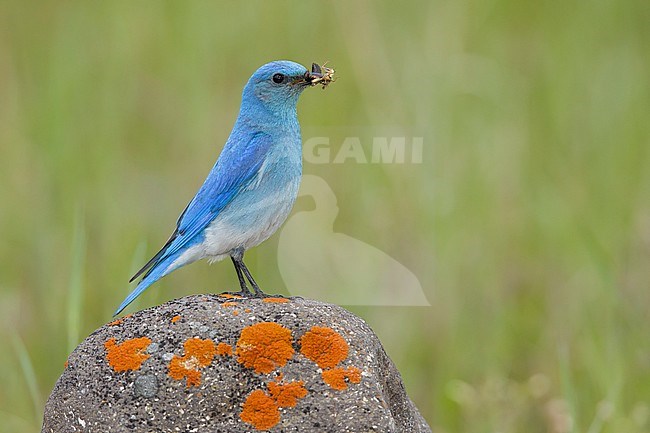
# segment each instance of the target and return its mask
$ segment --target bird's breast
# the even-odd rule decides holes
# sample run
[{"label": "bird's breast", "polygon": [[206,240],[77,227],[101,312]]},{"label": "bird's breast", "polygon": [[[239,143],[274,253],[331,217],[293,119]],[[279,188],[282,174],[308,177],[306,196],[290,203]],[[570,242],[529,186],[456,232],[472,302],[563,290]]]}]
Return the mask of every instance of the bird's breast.
[{"label": "bird's breast", "polygon": [[290,213],[298,193],[302,171],[301,143],[298,138],[297,144],[294,139],[277,142],[269,151],[255,176],[219,214],[206,230],[204,243],[206,255],[210,257],[222,258],[235,248],[247,249],[257,245],[272,235],[282,224]]},{"label": "bird's breast", "polygon": [[222,211],[208,227],[205,232],[204,247],[208,257],[222,258],[236,248],[248,249],[257,245],[270,237],[284,222],[292,209],[299,188],[300,178],[299,176],[288,182],[282,182],[278,179],[270,179],[262,180],[256,188],[243,191]]}]

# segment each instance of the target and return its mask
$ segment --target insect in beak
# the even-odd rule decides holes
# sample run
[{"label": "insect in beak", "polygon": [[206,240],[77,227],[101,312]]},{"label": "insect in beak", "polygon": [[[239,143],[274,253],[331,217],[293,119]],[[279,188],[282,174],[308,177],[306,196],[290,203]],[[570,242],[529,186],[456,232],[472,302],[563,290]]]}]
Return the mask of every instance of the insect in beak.
[{"label": "insect in beak", "polygon": [[326,67],[326,62],[321,66],[316,63],[312,63],[312,68],[311,73],[309,72],[305,73],[305,79],[310,86],[322,85],[323,90],[332,82],[336,80],[333,77],[335,70],[331,68]]}]

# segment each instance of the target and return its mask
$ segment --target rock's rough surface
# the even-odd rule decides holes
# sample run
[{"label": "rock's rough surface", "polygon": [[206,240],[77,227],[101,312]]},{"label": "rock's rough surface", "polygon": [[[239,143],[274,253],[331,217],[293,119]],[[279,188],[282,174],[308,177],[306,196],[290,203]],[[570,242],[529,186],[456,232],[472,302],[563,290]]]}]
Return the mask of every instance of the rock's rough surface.
[{"label": "rock's rough surface", "polygon": [[179,299],[114,321],[98,329],[74,350],[46,405],[42,432],[102,432],[246,432],[264,430],[275,432],[425,432],[431,431],[406,394],[399,374],[375,335],[363,320],[337,306],[296,298],[241,299],[230,295],[199,295]]}]

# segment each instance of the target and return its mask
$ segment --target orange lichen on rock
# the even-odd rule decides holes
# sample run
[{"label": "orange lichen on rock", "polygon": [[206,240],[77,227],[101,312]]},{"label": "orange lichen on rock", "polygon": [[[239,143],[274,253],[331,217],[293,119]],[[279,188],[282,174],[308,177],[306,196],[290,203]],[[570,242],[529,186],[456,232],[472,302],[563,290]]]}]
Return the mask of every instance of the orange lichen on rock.
[{"label": "orange lichen on rock", "polygon": [[304,334],[300,340],[302,354],[314,362],[322,369],[332,368],[347,357],[349,348],[347,343],[340,334],[328,327],[322,327],[314,326],[308,332]]},{"label": "orange lichen on rock", "polygon": [[238,306],[238,302],[229,301],[221,304],[222,307],[227,307]]},{"label": "orange lichen on rock", "polygon": [[228,299],[242,299],[242,297],[241,296],[228,293],[223,293],[217,296]]},{"label": "orange lichen on rock", "polygon": [[168,375],[174,379],[179,380],[187,377],[187,387],[200,385],[201,381],[201,373],[199,369],[208,365],[211,363],[217,351],[214,342],[208,339],[204,340],[197,338],[192,338],[185,341],[184,346],[185,353],[182,357],[177,355],[172,358],[168,367],[169,370]]},{"label": "orange lichen on rock", "polygon": [[179,315],[177,315],[171,318],[171,322],[174,323],[179,322],[177,321],[181,320],[181,316]]},{"label": "orange lichen on rock", "polygon": [[222,356],[226,355],[231,356],[233,352],[233,349],[231,345],[226,343],[220,342],[216,347],[216,354]]},{"label": "orange lichen on rock", "polygon": [[239,315],[239,311],[238,310],[234,310],[233,313],[234,317],[235,316]]},{"label": "orange lichen on rock", "polygon": [[263,302],[268,303],[288,303],[289,301],[288,299],[279,297],[268,297],[270,298],[265,298],[264,297]]},{"label": "orange lichen on rock", "polygon": [[361,382],[361,371],[358,367],[351,366],[346,369],[346,376],[348,379],[350,383],[354,383],[357,384]]},{"label": "orange lichen on rock", "polygon": [[294,407],[297,403],[297,399],[304,398],[307,394],[307,390],[303,385],[305,384],[301,381],[282,384],[275,382],[271,382],[267,384],[271,396],[277,403],[278,407]]},{"label": "orange lichen on rock", "polygon": [[244,311],[244,312],[249,313],[251,312],[251,309],[250,308],[246,308]]},{"label": "orange lichen on rock", "polygon": [[348,367],[347,369],[339,368],[334,368],[322,371],[322,377],[325,383],[327,383],[331,388],[339,390],[344,390],[348,387],[346,380],[352,383],[359,383],[361,380],[361,373],[359,369],[355,367]]},{"label": "orange lichen on rock", "polygon": [[258,373],[263,373],[268,374],[276,368],[284,366],[294,353],[291,331],[283,326],[273,322],[264,322],[249,326],[243,329],[236,346],[237,361],[246,367],[254,369]]},{"label": "orange lichen on rock", "polygon": [[147,337],[142,337],[127,340],[117,345],[115,338],[112,338],[105,342],[104,346],[107,352],[106,357],[110,366],[117,372],[132,370],[138,370],[143,362],[151,356],[148,354],[144,353],[147,348],[151,343],[151,339]]},{"label": "orange lichen on rock", "polygon": [[341,368],[335,367],[348,356],[349,346],[342,336],[332,329],[328,327],[319,327],[315,326],[310,329],[300,340],[302,354],[314,362],[323,370],[322,375],[323,381],[328,384],[332,389],[343,390],[347,388],[349,383],[359,383],[361,380],[361,371],[356,367]]},{"label": "orange lichen on rock", "polygon": [[69,362],[67,359],[64,364],[64,369],[67,369],[69,364]]},{"label": "orange lichen on rock", "polygon": [[107,324],[110,326],[116,326],[122,323],[123,323],[123,319],[119,318],[121,319],[117,319]]},{"label": "orange lichen on rock", "polygon": [[[249,395],[244,403],[240,418],[254,427],[259,430],[269,429],[279,423],[280,419],[279,407],[294,407],[297,403],[297,399],[304,398],[308,392],[301,381],[282,384],[275,381],[267,384],[268,389],[268,393],[261,390],[255,390]],[[277,380],[282,380],[280,376]]]},{"label": "orange lichen on rock", "polygon": [[266,430],[278,424],[280,420],[280,414],[278,405],[274,399],[261,390],[255,390],[249,395],[244,403],[240,418],[245,422],[251,425],[258,430]]}]

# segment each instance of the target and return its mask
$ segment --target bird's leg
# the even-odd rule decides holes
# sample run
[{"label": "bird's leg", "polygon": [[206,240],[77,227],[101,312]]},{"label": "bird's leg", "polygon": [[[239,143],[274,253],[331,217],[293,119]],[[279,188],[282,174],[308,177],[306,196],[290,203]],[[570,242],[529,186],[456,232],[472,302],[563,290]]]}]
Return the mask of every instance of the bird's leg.
[{"label": "bird's leg", "polygon": [[249,292],[249,294],[253,294],[258,297],[264,297],[265,295],[253,278],[250,272],[247,268],[243,261],[244,249],[242,248],[235,248],[231,253],[231,257],[236,268],[240,279],[240,284],[242,287],[242,291],[246,285],[244,280],[241,274],[243,271],[243,274],[252,286],[254,293]]},{"label": "bird's leg", "polygon": [[254,295],[257,297],[264,297],[266,296],[262,290],[260,289],[258,285],[253,278],[250,272],[247,268],[243,261],[243,257],[240,263],[241,269],[246,277],[250,283],[254,291]]},{"label": "bird's leg", "polygon": [[248,288],[244,279],[240,265],[240,261],[236,260],[233,256],[231,258],[237,274],[240,286],[241,291],[235,294],[245,297],[252,294]]}]

